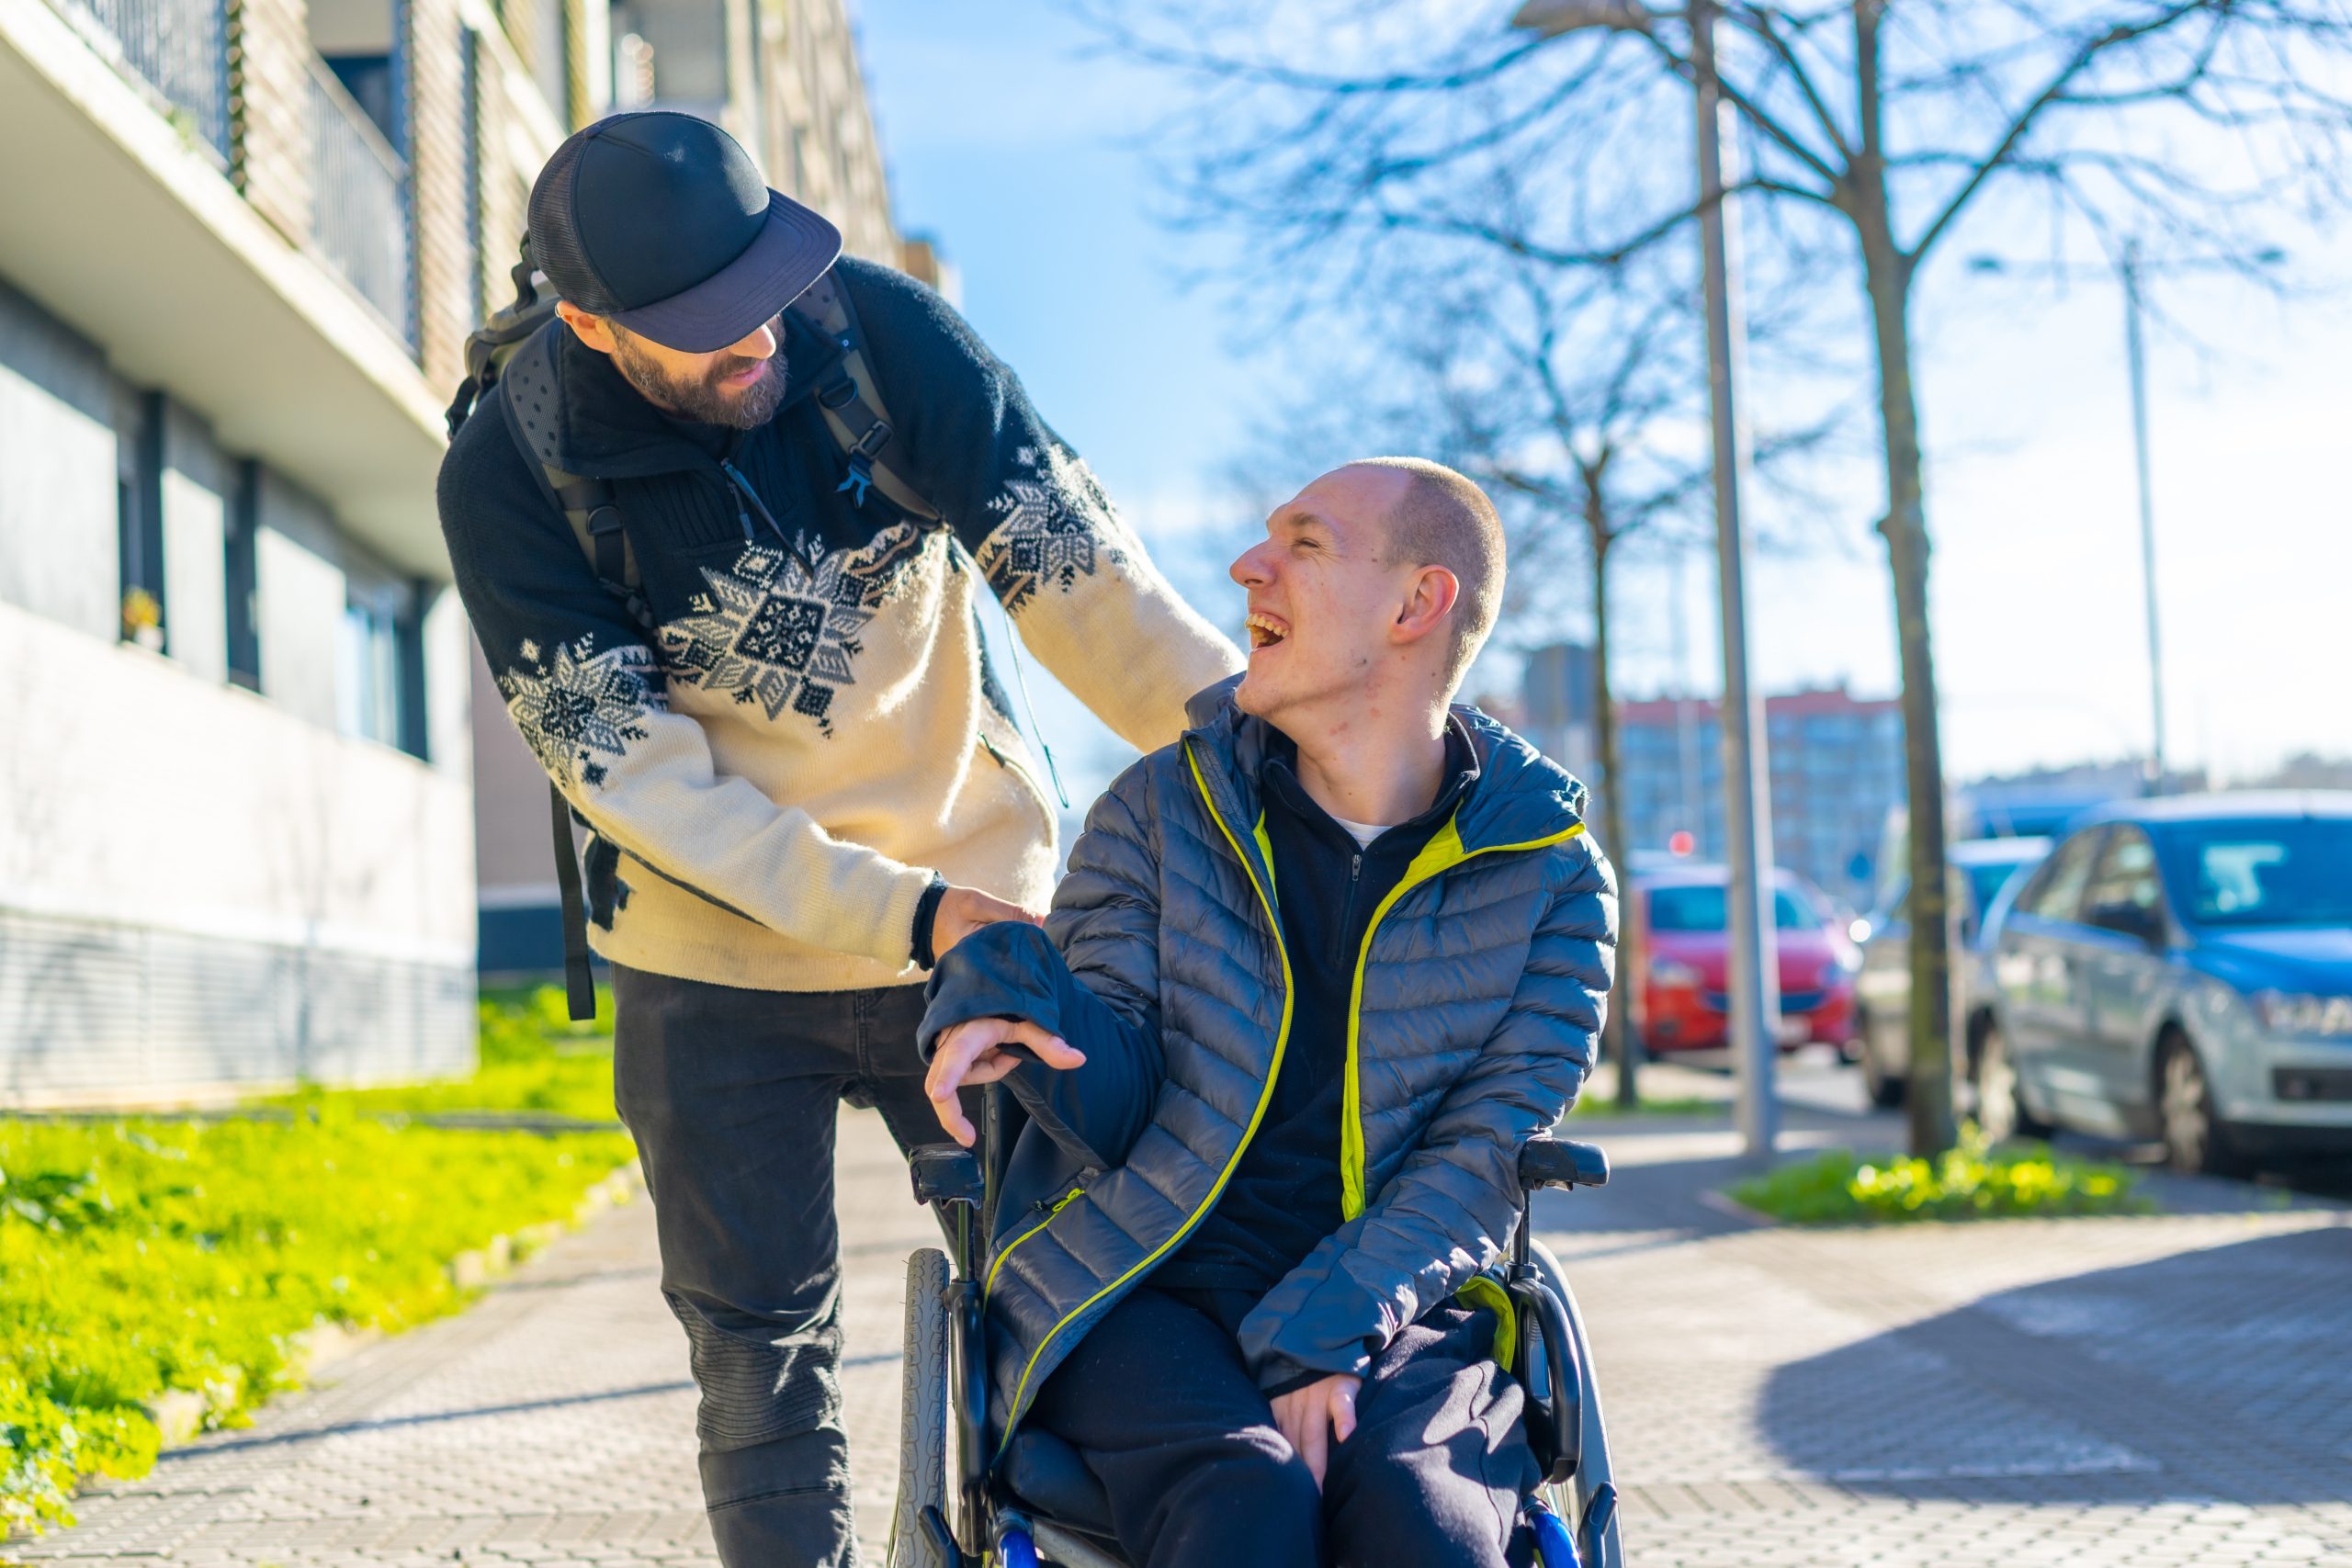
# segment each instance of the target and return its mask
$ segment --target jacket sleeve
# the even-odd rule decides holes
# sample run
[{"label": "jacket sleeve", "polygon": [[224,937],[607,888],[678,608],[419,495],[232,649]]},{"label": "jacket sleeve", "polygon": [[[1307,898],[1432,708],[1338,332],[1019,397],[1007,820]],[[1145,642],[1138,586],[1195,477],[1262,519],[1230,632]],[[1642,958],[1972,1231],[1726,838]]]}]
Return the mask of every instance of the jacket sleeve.
[{"label": "jacket sleeve", "polygon": [[556,786],[599,834],[646,866],[750,919],[807,943],[903,966],[912,960],[914,916],[933,874],[832,836],[803,811],[777,804],[746,780],[718,770],[700,724],[668,710],[657,658],[620,604],[601,586],[564,520],[543,497],[501,424],[502,411],[487,403],[460,434],[442,469],[437,498],[458,588],[513,721]]},{"label": "jacket sleeve", "polygon": [[1017,922],[1000,922],[974,932],[943,956],[933,976],[917,1043],[926,1062],[939,1035],[971,1018],[1010,1017],[1032,1021],[1086,1055],[1081,1067],[1060,1071],[1030,1062],[1014,1070],[1008,1081],[1025,1109],[1068,1153],[1097,1169],[1121,1164],[1150,1119],[1164,1074],[1159,1024],[1157,961],[1159,936],[1158,854],[1132,802],[1144,798],[1139,765],[1097,802],[1075,847],[1045,930]]},{"label": "jacket sleeve", "polygon": [[[1016,376],[937,293],[888,269],[846,262],[842,265],[879,364],[883,395],[905,439],[907,476],[940,509],[1012,620],[1024,645],[1109,727],[1147,754],[1182,736],[1187,698],[1243,668],[1238,649],[1179,596],[1124,524],[1086,464],[1043,422]],[[920,384],[902,391],[902,367],[922,367]]]},{"label": "jacket sleeve", "polygon": [[1416,1149],[1368,1208],[1321,1243],[1241,1324],[1238,1339],[1262,1388],[1279,1386],[1308,1372],[1362,1374],[1394,1335],[1447,1299],[1502,1254],[1522,1199],[1516,1168],[1521,1148],[1566,1113],[1589,1066],[1614,963],[1616,892],[1608,865],[1581,834],[1555,856],[1562,873],[1509,1009],[1470,1068],[1440,1102]]}]

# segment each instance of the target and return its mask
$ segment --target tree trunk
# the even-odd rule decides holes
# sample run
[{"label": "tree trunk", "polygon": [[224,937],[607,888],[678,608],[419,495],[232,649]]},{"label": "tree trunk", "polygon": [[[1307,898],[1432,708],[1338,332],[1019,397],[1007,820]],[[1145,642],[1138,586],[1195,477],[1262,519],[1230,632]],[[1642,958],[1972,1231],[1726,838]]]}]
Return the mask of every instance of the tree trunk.
[{"label": "tree trunk", "polygon": [[1905,294],[1872,284],[1872,305],[1879,347],[1889,491],[1888,513],[1880,526],[1886,538],[1894,589],[1902,681],[1908,826],[1910,1008],[1908,1089],[1909,1142],[1912,1154],[1929,1156],[1952,1147],[1955,1138],[1951,1015],[1950,931],[1944,792],[1928,608],[1929,543],[1926,529]]},{"label": "tree trunk", "polygon": [[1614,712],[1610,645],[1609,554],[1614,541],[1602,502],[1589,485],[1586,515],[1590,545],[1595,628],[1594,666],[1595,742],[1601,780],[1601,801],[1605,848],[1616,868],[1621,897],[1615,988],[1604,1020],[1604,1054],[1617,1065],[1616,1104],[1627,1111],[1639,1108],[1638,1073],[1642,1044],[1637,1011],[1640,976],[1629,886],[1632,849],[1625,826],[1619,729]]},{"label": "tree trunk", "polygon": [[1916,1156],[1939,1155],[1955,1143],[1951,1056],[1950,933],[1943,781],[1928,608],[1929,556],[1907,310],[1913,263],[1895,242],[1885,183],[1880,118],[1877,30],[1883,0],[1858,0],[1855,8],[1862,146],[1852,171],[1852,215],[1860,241],[1878,363],[1888,499],[1880,527],[1888,547],[1896,621],[1905,731],[1908,822],[1910,1008],[1907,1096],[1910,1152]]}]

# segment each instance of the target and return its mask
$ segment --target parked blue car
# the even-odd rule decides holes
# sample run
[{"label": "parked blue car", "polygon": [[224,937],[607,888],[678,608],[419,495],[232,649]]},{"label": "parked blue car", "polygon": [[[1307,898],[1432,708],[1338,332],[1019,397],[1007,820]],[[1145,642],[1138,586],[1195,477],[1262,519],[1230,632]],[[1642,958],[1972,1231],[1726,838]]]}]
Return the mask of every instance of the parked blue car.
[{"label": "parked blue car", "polygon": [[2094,812],[1989,913],[1995,1016],[1974,1055],[1980,1122],[1990,1135],[2042,1134],[2054,1125],[2118,1137],[2161,1137],[2177,1169],[2224,1172],[2267,1156],[2352,1156],[2352,790],[2183,796],[2121,803]]}]

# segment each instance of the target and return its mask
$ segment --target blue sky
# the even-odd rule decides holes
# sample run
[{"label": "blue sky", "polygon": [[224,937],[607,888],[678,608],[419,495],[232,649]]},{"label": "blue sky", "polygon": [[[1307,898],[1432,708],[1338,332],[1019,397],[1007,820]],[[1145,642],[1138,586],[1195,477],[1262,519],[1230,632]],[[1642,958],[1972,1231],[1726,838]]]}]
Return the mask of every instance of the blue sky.
[{"label": "blue sky", "polygon": [[[1236,343],[1226,298],[1179,283],[1198,253],[1153,220],[1158,198],[1137,138],[1170,98],[1166,82],[1087,51],[1087,35],[1045,0],[854,0],[870,89],[903,228],[934,233],[962,276],[964,308],[1202,609],[1225,626],[1238,624],[1238,599],[1219,570],[1233,530],[1250,525],[1220,478],[1251,415],[1295,367],[1283,343]],[[2149,706],[2120,303],[2109,286],[2043,287],[1972,275],[1957,263],[2001,237],[1962,231],[1925,280],[1917,316],[1947,766],[1957,776],[2137,753],[2146,745]],[[2159,580],[2173,760],[2243,777],[2301,750],[2352,754],[2351,506],[2341,476],[2352,412],[2342,367],[2352,360],[2352,305],[2340,298],[2289,305],[2216,288],[2177,302],[2196,338],[2159,327],[2150,345]],[[1758,676],[1769,690],[1843,680],[1863,695],[1891,693],[1896,676],[1884,569],[1867,506],[1878,472],[1865,454],[1854,465],[1851,513],[1816,519],[1817,549],[1757,566],[1750,610]],[[1672,685],[1668,560],[1633,554],[1620,585],[1624,682],[1636,694]],[[1031,666],[1039,705],[1074,792],[1092,792],[1122,750]],[[1684,568],[1690,673],[1698,691],[1717,686],[1711,558]],[[1512,671],[1498,659],[1471,685],[1504,688]]]}]

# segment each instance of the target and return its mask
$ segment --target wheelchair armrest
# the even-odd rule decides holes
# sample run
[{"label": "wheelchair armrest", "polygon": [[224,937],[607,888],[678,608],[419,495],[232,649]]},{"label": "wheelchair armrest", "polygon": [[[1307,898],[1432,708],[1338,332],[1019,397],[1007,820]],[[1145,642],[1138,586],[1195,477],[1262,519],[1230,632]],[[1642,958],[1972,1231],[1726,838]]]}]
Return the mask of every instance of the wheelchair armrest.
[{"label": "wheelchair armrest", "polygon": [[1547,1188],[1599,1187],[1607,1183],[1611,1172],[1605,1151],[1593,1145],[1545,1136],[1533,1139],[1522,1148],[1518,1168],[1521,1189],[1529,1192]]},{"label": "wheelchair armrest", "polygon": [[910,1164],[916,1202],[927,1205],[960,1201],[980,1204],[985,1188],[978,1162],[971,1152],[950,1145],[919,1147],[910,1156]]}]

